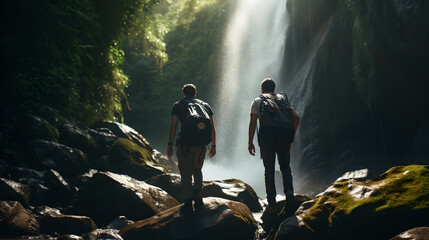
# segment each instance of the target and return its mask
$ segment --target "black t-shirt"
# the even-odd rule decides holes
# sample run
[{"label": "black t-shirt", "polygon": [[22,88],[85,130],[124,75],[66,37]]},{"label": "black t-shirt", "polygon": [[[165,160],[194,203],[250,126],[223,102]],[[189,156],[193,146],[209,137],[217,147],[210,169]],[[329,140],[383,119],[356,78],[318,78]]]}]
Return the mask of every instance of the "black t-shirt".
[{"label": "black t-shirt", "polygon": [[[172,108],[171,115],[177,115],[181,123],[183,123],[185,116],[185,111],[184,107],[186,107],[185,104],[179,104],[180,101],[174,103]],[[209,104],[193,97],[185,97],[187,98],[183,98],[187,101],[195,101],[199,100],[206,110],[210,117],[211,116],[213,115],[213,112]]]}]

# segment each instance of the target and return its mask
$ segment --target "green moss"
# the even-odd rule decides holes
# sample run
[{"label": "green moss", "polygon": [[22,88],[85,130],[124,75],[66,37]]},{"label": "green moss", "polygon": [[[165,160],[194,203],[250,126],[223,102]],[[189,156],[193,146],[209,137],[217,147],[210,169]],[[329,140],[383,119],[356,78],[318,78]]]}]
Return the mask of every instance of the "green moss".
[{"label": "green moss", "polygon": [[411,165],[409,166],[393,168],[380,177],[383,177],[377,183],[387,184],[380,189],[380,194],[373,198],[367,200],[368,203],[373,202],[383,203],[375,210],[380,211],[390,208],[394,208],[402,206],[407,206],[413,209],[422,209],[429,208],[429,166],[415,165]]},{"label": "green moss", "polygon": [[124,138],[120,138],[112,145],[112,149],[122,149],[126,151],[130,160],[130,163],[134,165],[138,165],[148,169],[149,166],[154,167],[160,167],[165,171],[163,172],[168,172],[165,166],[154,162],[152,154],[149,150],[143,148],[129,140]]},{"label": "green moss", "polygon": [[333,186],[338,192],[329,197],[325,195],[320,198],[308,211],[304,216],[304,220],[309,221],[315,220],[325,210],[329,210],[329,223],[332,224],[332,221],[338,213],[348,215],[354,211],[365,208],[373,208],[373,211],[380,212],[389,209],[403,207],[409,208],[415,210],[429,208],[429,166],[415,165],[395,167],[375,179],[364,182],[356,182],[352,185],[356,186],[368,187],[373,189],[379,187],[375,194],[373,194],[369,197],[358,200],[354,200],[350,193],[349,185],[351,184],[348,180],[343,180],[335,183]]},{"label": "green moss", "polygon": [[307,222],[312,221],[314,221],[319,214],[324,211],[323,210],[325,205],[326,200],[329,199],[325,196],[322,196],[321,198],[317,200],[315,204],[308,210],[307,215],[306,213],[303,217],[303,220]]}]

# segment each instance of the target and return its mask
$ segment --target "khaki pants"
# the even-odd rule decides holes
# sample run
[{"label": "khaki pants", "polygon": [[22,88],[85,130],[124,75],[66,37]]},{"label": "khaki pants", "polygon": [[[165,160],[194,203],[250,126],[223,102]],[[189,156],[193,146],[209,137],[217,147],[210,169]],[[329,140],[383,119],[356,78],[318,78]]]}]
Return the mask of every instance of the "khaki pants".
[{"label": "khaki pants", "polygon": [[[202,188],[202,168],[205,156],[206,150],[206,146],[191,146],[178,144],[177,149],[178,165],[181,177],[181,188],[183,200],[191,199],[192,197],[199,196]],[[194,191],[192,184],[192,175],[194,180]]]}]

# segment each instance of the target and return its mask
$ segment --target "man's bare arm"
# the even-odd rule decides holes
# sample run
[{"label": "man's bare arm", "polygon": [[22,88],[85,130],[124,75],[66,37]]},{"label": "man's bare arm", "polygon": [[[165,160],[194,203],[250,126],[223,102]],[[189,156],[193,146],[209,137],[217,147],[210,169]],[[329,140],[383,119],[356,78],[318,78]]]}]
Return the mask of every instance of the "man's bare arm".
[{"label": "man's bare arm", "polygon": [[210,116],[211,121],[212,125],[212,140],[210,149],[209,153],[209,157],[212,158],[216,153],[216,133],[215,129],[213,116]]},{"label": "man's bare arm", "polygon": [[295,130],[295,134],[297,130],[300,122],[300,116],[298,114],[295,110],[296,109],[292,109],[293,118]]},{"label": "man's bare arm", "polygon": [[175,134],[176,134],[178,119],[177,115],[172,115],[172,119],[169,134],[169,139],[168,143],[169,143],[167,151],[167,155],[171,160],[173,153],[173,147],[172,142],[173,144]]},{"label": "man's bare arm", "polygon": [[253,143],[254,133],[255,135],[257,121],[258,115],[256,114],[251,113],[250,116],[249,128],[248,137],[249,139],[248,144],[248,148],[249,152],[253,157],[255,154],[255,147]]}]

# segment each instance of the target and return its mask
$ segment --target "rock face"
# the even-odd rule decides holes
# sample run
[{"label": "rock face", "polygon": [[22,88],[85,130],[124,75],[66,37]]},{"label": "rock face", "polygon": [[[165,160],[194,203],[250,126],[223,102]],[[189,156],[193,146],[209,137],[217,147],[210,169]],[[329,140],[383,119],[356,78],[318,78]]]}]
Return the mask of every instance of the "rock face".
[{"label": "rock face", "polygon": [[15,201],[0,201],[0,237],[20,236],[25,235],[35,235],[39,233],[39,223],[19,202]]},{"label": "rock face", "polygon": [[390,239],[391,240],[429,240],[429,227],[418,227],[406,231]]},{"label": "rock face", "polygon": [[168,239],[172,240],[179,239],[187,240],[194,239],[216,240],[220,239],[249,240],[253,239],[256,228],[256,223],[249,209],[245,204],[218,198],[204,198],[205,207],[201,211],[195,212],[190,216],[182,216],[180,212],[181,205],[160,213],[150,218],[130,224],[121,230],[119,233],[124,239]]},{"label": "rock face", "polygon": [[324,192],[316,196],[313,200],[303,203],[294,216],[286,219],[282,223],[277,231],[275,239],[288,239],[292,238],[305,239],[388,239],[412,227],[426,226],[429,213],[429,165],[411,165],[404,167],[395,167],[375,179],[363,181],[345,179],[336,182]]},{"label": "rock face", "polygon": [[[421,110],[428,108],[429,96],[424,89],[429,89],[427,61],[426,56],[429,51],[429,35],[425,33],[429,26],[427,15],[429,8],[427,2],[410,0],[375,1],[307,0],[289,0],[287,4],[290,15],[285,51],[283,70],[284,74],[281,78],[293,106],[302,117],[295,141],[292,147],[292,158],[298,159],[294,179],[302,184],[297,191],[310,195],[316,194],[324,190],[339,176],[345,172],[356,169],[366,168],[378,175],[392,166],[415,164],[429,164],[429,143],[428,139],[429,113]],[[405,109],[399,115],[396,109]],[[373,24],[382,22],[390,24]]]},{"label": "rock face", "polygon": [[161,189],[156,187],[134,179],[128,176],[116,174],[109,172],[100,172],[94,175],[92,179],[82,186],[77,196],[76,213],[80,215],[90,216],[99,226],[104,226],[108,224],[114,219],[120,216],[124,216],[129,219],[134,221],[144,219],[152,216],[162,211],[178,205],[177,201],[167,193]]}]

